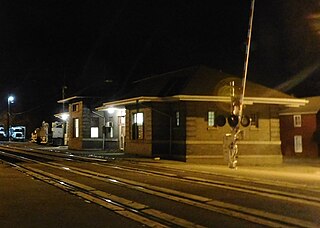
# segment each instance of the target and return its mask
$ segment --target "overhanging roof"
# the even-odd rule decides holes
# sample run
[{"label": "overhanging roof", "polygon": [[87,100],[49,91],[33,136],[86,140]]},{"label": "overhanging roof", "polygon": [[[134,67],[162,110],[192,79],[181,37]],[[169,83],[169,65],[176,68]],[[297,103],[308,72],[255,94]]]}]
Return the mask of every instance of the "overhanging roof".
[{"label": "overhanging roof", "polygon": [[280,111],[279,115],[285,115],[302,114],[316,114],[319,112],[320,108],[320,96],[316,96],[314,97],[307,97],[303,98],[309,101],[308,104],[302,107],[296,108],[288,108]]},{"label": "overhanging roof", "polygon": [[69,97],[64,99],[58,100],[57,103],[65,103],[78,99],[83,99],[88,97],[82,96],[72,96],[74,97]]},{"label": "overhanging roof", "polygon": [[[123,107],[127,105],[139,103],[154,102],[165,102],[186,101],[209,102],[220,102],[229,103],[231,98],[228,96],[207,96],[185,95],[175,95],[177,96],[159,97],[153,97],[143,96],[126,99],[114,101],[103,103],[103,105],[95,109],[102,110],[112,107]],[[245,97],[244,102],[245,105],[261,104],[278,105],[283,105],[287,107],[298,107],[306,105],[309,101],[305,99],[291,98],[281,98],[259,97]]]}]

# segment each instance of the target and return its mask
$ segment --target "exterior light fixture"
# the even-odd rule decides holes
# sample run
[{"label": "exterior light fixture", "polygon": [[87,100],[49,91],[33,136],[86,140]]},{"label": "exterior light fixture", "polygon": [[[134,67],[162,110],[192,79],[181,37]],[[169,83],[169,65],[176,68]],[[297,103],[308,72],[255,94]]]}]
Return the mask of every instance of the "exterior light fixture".
[{"label": "exterior light fixture", "polygon": [[61,118],[64,122],[65,121],[69,118],[69,114],[67,113],[63,113],[61,114]]},{"label": "exterior light fixture", "polygon": [[107,111],[109,114],[113,114],[115,112],[115,108],[108,108]]}]

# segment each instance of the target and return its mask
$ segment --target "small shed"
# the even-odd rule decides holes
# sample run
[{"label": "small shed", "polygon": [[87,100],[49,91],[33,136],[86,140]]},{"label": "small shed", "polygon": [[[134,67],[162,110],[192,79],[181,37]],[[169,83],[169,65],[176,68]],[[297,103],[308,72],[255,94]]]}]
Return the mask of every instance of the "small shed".
[{"label": "small shed", "polygon": [[281,140],[282,144],[281,147],[283,156],[290,158],[319,158],[320,154],[319,146],[320,144],[320,96],[313,97],[304,98],[310,102],[304,106],[297,108],[290,108],[284,109],[280,111],[280,126]]}]

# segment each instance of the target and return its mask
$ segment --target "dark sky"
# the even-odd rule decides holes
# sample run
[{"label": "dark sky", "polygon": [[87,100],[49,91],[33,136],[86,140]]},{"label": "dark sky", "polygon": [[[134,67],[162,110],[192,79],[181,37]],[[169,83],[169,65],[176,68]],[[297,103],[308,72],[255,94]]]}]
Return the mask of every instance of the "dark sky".
[{"label": "dark sky", "polygon": [[[13,106],[14,111],[22,115],[27,113],[47,115],[59,111],[60,106],[55,103],[61,98],[63,85],[67,85],[66,96],[82,94],[90,95],[95,91],[104,91],[104,96],[120,89],[121,85],[127,84],[136,79],[185,67],[201,64],[241,76],[243,68],[244,56],[249,16],[250,0],[199,1],[195,0],[175,1],[145,0],[138,1],[120,0],[108,1],[104,0],[70,1],[33,0],[27,1],[1,0],[0,8],[0,94],[3,98],[0,104],[0,110],[6,110],[6,98],[9,93],[16,94],[16,102]],[[318,66],[319,58],[319,44],[320,19],[317,15],[320,8],[319,1],[313,0],[257,0],[255,13],[248,79],[271,87],[275,87],[296,75],[306,78],[304,82],[309,82],[313,89],[308,91],[309,86],[299,83],[300,89],[289,88],[288,92],[299,96],[310,95],[319,95],[318,69],[301,76],[303,70],[312,65]],[[114,83],[104,83],[111,79]]]}]

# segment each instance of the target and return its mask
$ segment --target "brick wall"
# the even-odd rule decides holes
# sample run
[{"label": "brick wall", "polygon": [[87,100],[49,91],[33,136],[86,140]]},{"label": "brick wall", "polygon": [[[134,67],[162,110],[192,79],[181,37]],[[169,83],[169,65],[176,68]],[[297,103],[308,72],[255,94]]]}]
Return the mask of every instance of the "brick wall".
[{"label": "brick wall", "polygon": [[[187,104],[186,121],[186,156],[188,161],[219,163],[223,162],[223,138],[225,134],[230,132],[231,128],[227,123],[224,127],[208,127],[207,112],[212,109],[217,114],[222,114],[228,117],[228,112],[219,109],[219,106],[213,103],[197,102],[190,102]],[[280,143],[280,138],[279,119],[277,116],[278,107],[260,105],[246,107],[245,114],[258,113],[259,117],[259,126],[255,127],[251,126],[246,128],[242,128],[243,132],[243,136],[239,143],[239,155],[243,157],[239,162],[243,164],[262,164],[268,162],[277,164],[282,162]]]}]

